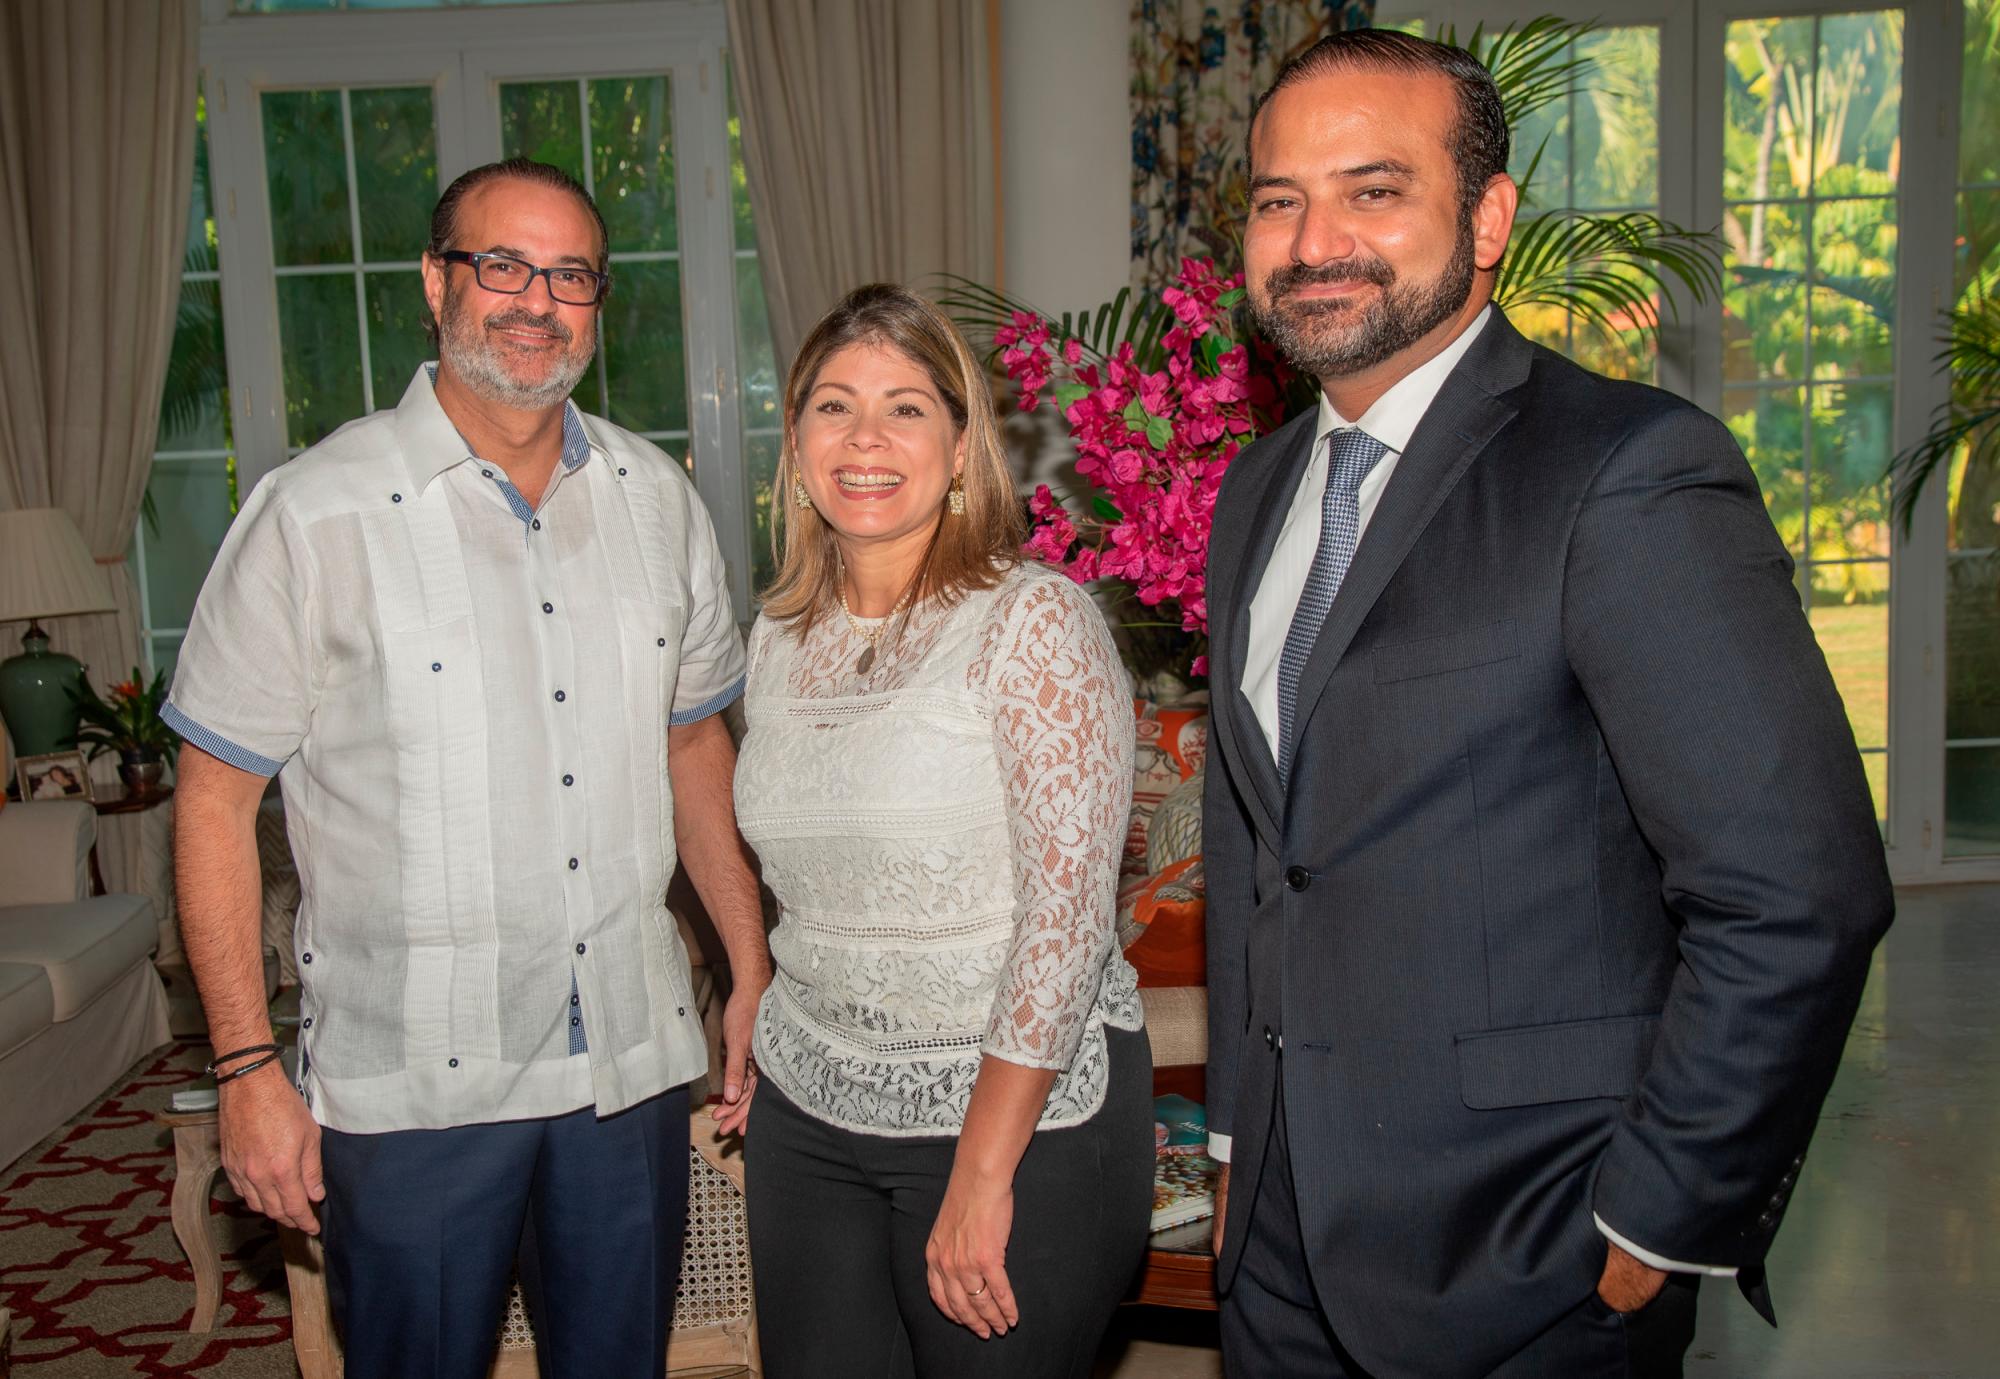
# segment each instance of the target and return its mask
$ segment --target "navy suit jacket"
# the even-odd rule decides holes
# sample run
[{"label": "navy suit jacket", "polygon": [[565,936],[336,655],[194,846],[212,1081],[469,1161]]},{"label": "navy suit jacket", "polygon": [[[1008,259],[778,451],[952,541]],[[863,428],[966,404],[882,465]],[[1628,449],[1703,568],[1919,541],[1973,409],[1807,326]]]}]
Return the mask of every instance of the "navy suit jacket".
[{"label": "navy suit jacket", "polygon": [[1278,1077],[1313,1279],[1343,1346],[1377,1376],[1483,1375],[1590,1295],[1606,1257],[1593,1212],[1625,1238],[1673,1260],[1735,1267],[1764,1311],[1761,1265],[1785,1208],[1893,902],[1870,796],[1851,731],[1748,464],[1720,422],[1662,390],[1604,379],[1526,341],[1497,312],[1440,390],[1396,466],[1303,672],[1289,791],[1241,688],[1251,600],[1309,455],[1311,412],[1248,448],[1230,468],[1216,506],[1208,578],[1213,738],[1206,793],[1211,1128],[1234,1137],[1230,1209],[1217,1284],[1231,1285],[1267,1144]]}]

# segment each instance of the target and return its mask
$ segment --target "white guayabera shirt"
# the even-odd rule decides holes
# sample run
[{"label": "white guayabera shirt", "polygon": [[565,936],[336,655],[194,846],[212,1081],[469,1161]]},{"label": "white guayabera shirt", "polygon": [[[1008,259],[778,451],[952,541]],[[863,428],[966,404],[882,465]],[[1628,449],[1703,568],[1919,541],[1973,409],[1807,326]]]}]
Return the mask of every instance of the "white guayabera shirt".
[{"label": "white guayabera shirt", "polygon": [[438,403],[425,365],[397,407],[350,424],[259,482],[230,531],[198,600],[164,717],[193,744],[243,769],[280,777],[303,898],[296,934],[301,980],[301,1087],[320,1122],[343,1132],[382,1132],[557,1115],[590,1105],[606,1116],[701,1075],[707,1060],[684,952],[663,898],[676,861],[666,728],[714,714],[742,693],[744,660],[712,527],[683,469],[653,445],[567,406],[563,457],[539,508],[531,511],[501,470],[474,457]]}]

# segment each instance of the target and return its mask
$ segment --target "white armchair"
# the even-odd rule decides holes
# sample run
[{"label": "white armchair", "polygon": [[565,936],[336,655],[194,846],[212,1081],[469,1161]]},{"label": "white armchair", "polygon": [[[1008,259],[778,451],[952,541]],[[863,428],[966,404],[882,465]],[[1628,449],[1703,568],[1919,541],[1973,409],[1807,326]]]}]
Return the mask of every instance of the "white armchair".
[{"label": "white armchair", "polygon": [[136,895],[89,896],[88,860],[96,829],[96,811],[85,801],[14,803],[0,811],[0,1104],[10,1111],[0,1122],[0,1167],[9,1163],[106,1092],[139,1058],[168,1041],[167,1000],[151,961],[158,940],[151,901]]}]

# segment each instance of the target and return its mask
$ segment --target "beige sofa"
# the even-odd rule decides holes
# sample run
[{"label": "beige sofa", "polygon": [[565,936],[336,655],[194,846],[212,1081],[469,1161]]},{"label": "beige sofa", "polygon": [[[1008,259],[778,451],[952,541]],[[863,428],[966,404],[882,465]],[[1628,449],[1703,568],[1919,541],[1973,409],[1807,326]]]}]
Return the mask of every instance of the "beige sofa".
[{"label": "beige sofa", "polygon": [[158,942],[152,904],[138,895],[89,896],[88,860],[96,829],[96,812],[84,801],[13,803],[0,810],[0,1168],[5,1166],[104,1094],[137,1059],[168,1041],[167,998],[151,961]]}]

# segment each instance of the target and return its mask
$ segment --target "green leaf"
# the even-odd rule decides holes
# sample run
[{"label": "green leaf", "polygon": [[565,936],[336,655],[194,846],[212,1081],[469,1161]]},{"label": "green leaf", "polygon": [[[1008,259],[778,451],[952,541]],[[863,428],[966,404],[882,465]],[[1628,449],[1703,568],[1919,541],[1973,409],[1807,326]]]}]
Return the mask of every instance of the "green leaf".
[{"label": "green leaf", "polygon": [[1093,496],[1091,506],[1093,514],[1103,523],[1116,523],[1123,520],[1123,515],[1117,506],[1101,494]]},{"label": "green leaf", "polygon": [[1200,343],[1201,358],[1207,373],[1212,377],[1218,370],[1218,360],[1228,347],[1228,343],[1218,332],[1212,331],[1202,337]]},{"label": "green leaf", "polygon": [[1217,300],[1217,307],[1225,311],[1230,310],[1243,301],[1246,295],[1246,289],[1242,287],[1237,287],[1222,293]]},{"label": "green leaf", "polygon": [[1082,384],[1071,383],[1060,385],[1053,390],[1053,395],[1059,409],[1066,410],[1080,400],[1089,395],[1090,389]]},{"label": "green leaf", "polygon": [[1172,438],[1173,430],[1171,422],[1165,418],[1148,414],[1145,431],[1149,445],[1156,451],[1164,452]]},{"label": "green leaf", "polygon": [[1130,430],[1139,433],[1147,432],[1150,416],[1139,399],[1134,397],[1120,415]]}]

